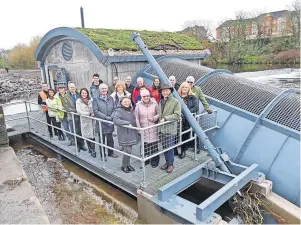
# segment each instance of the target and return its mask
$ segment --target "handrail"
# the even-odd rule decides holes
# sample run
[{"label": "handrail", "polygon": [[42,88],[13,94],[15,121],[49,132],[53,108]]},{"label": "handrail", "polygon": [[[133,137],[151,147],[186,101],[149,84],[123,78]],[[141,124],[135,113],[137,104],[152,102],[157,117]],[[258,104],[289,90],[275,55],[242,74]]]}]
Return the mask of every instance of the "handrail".
[{"label": "handrail", "polygon": [[[44,120],[38,119],[31,116],[26,106],[26,116],[23,117],[10,119],[11,118],[6,119],[7,122],[14,121],[12,120],[27,118],[28,120],[28,132],[34,132],[34,127],[31,121],[35,121],[39,123],[44,124],[47,131],[46,126],[50,126],[52,129],[56,129],[68,134],[72,135],[75,139],[79,138],[91,143],[95,144],[101,148],[101,154],[104,155],[105,149],[109,149],[117,152],[122,155],[126,155],[141,162],[143,171],[143,181],[141,182],[141,186],[146,187],[146,180],[145,167],[144,162],[161,154],[184,144],[188,142],[194,141],[196,147],[196,135],[193,134],[191,127],[186,130],[182,130],[182,120],[172,121],[167,121],[163,123],[159,123],[148,127],[141,128],[124,125],[122,126],[124,127],[135,130],[141,134],[139,138],[140,142],[138,146],[140,145],[140,155],[139,150],[130,154],[123,151],[117,148],[108,146],[106,143],[106,139],[102,140],[102,135],[99,136],[101,137],[98,141],[94,141],[77,134],[74,126],[74,132],[68,131],[61,127],[57,127],[53,124],[49,124]],[[148,140],[144,133],[148,130],[151,132],[155,132],[157,136],[155,136],[155,140],[150,140],[158,143],[163,146],[156,152],[149,152],[149,147],[145,147],[144,144]],[[161,129],[162,129],[168,132],[172,132],[176,131],[179,141],[175,144],[171,146],[169,145],[163,145],[164,140],[164,136],[160,136]],[[68,112],[63,109],[59,111],[71,114],[73,119],[73,125],[75,125],[74,120],[74,115],[81,117],[90,119],[94,121],[99,124],[101,130],[101,123],[105,123],[114,124],[113,122],[94,117],[83,115],[73,112]],[[29,104],[39,105],[38,103],[29,101],[22,101],[21,103],[26,105]],[[75,152],[72,151],[71,153],[79,157],[77,147],[77,141],[75,141],[76,145]],[[187,139],[183,140],[182,137],[186,133],[191,133]],[[101,166],[105,167],[106,163],[103,156]],[[165,126],[172,123],[178,124],[175,128],[172,126]],[[204,116],[208,113],[204,113],[193,116],[198,117]],[[197,160],[196,151],[195,147],[194,159]],[[16,103],[7,104],[5,105],[9,105],[20,104],[20,102]],[[51,109],[57,111],[58,109],[52,107],[48,107]],[[40,108],[41,115],[45,112]],[[83,159],[86,160],[89,162],[89,159]]]}]

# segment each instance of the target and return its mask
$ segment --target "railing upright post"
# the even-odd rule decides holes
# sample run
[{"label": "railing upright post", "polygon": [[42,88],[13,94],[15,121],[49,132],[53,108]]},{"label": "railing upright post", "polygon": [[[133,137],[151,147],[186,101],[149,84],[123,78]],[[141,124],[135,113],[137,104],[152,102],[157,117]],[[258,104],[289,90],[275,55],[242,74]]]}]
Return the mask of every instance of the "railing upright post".
[{"label": "railing upright post", "polygon": [[182,125],[183,127],[182,121],[183,123],[181,116],[179,122],[180,123],[179,126],[179,143],[182,144]]},{"label": "railing upright post", "polygon": [[104,144],[103,140],[102,131],[101,121],[98,121],[99,125],[99,135],[101,144],[101,148],[100,151],[101,151],[100,155],[101,159],[103,162],[103,167],[105,167],[105,162],[104,149],[103,144]]},{"label": "railing upright post", "polygon": [[5,120],[5,117],[2,105],[0,105],[0,145],[1,147],[5,147],[9,145],[9,140],[8,136],[7,131]]},{"label": "railing upright post", "polygon": [[76,151],[76,155],[78,155],[78,146],[76,133],[76,129],[74,115],[75,114],[71,113],[72,114],[73,128],[73,132],[75,140]]},{"label": "railing upright post", "polygon": [[28,131],[29,133],[31,129],[30,122],[29,114],[28,110],[27,103],[29,103],[30,106],[30,102],[25,102],[27,101],[23,102],[25,103],[26,113],[28,121]]},{"label": "railing upright post", "polygon": [[145,155],[144,140],[144,130],[142,130],[141,135],[141,147],[142,157],[141,155],[142,160],[142,164],[143,176],[143,180],[141,185],[144,189],[146,186],[146,176],[145,161],[144,157]]}]

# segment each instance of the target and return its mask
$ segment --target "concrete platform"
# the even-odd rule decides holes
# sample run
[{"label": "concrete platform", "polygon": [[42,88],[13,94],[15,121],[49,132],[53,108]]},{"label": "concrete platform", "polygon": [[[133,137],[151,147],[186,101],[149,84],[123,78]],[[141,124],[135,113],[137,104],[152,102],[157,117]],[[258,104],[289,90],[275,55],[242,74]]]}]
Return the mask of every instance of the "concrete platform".
[{"label": "concrete platform", "polygon": [[27,177],[18,160],[15,154],[13,149],[10,147],[6,147],[4,148],[0,148],[0,224],[18,224],[22,223],[29,224],[49,224],[47,217],[29,182],[28,183]]}]

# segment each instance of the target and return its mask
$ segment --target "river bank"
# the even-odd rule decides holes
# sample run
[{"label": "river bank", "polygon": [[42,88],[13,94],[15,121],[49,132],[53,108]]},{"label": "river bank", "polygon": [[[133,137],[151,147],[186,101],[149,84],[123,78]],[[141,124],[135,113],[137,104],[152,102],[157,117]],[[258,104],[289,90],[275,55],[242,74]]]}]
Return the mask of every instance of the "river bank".
[{"label": "river bank", "polygon": [[28,99],[34,94],[36,97],[38,90],[42,87],[40,86],[41,80],[40,70],[13,70],[8,73],[2,74],[0,76],[0,104],[3,103],[11,101],[17,99]]},{"label": "river bank", "polygon": [[58,223],[81,223],[85,224],[134,223],[137,219],[137,207],[136,200],[116,189],[99,178],[79,167],[75,164],[67,160],[60,161],[54,157],[57,155],[52,151],[39,144],[35,141],[30,139],[11,138],[11,145],[15,150],[18,158],[25,171],[32,186],[51,224]]}]

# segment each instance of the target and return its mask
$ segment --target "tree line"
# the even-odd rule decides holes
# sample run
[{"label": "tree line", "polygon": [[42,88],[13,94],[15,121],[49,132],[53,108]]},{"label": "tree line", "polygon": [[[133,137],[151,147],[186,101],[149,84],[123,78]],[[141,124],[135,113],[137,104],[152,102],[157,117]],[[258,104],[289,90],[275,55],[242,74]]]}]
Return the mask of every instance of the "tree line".
[{"label": "tree line", "polygon": [[37,68],[37,64],[34,58],[34,54],[41,38],[37,36],[31,39],[29,44],[17,44],[16,46],[9,50],[0,49],[0,68],[4,68],[7,67],[11,69],[35,69]]},{"label": "tree line", "polygon": [[[213,29],[210,21],[203,20],[185,21],[184,28],[185,33],[199,39],[202,43],[204,48],[209,48],[211,51],[211,56],[208,60],[208,64],[223,63],[258,62],[263,63],[269,63],[280,59],[276,57],[279,53],[284,51],[292,55],[291,58],[297,57],[296,54],[300,56],[299,52],[300,48],[300,0],[294,0],[287,8],[286,21],[279,25],[282,26],[279,37],[273,37],[265,34],[266,31],[271,32],[272,27],[269,27],[263,24],[263,18],[268,12],[257,10],[251,12],[241,11],[237,11],[235,15],[235,19],[229,20],[224,20],[219,23],[220,32],[217,39],[213,34]],[[250,27],[256,32],[248,33]],[[285,57],[289,59],[291,57]]]}]

